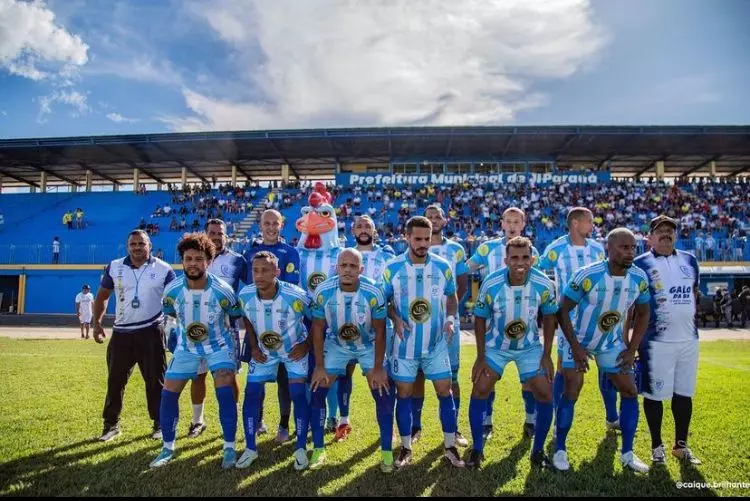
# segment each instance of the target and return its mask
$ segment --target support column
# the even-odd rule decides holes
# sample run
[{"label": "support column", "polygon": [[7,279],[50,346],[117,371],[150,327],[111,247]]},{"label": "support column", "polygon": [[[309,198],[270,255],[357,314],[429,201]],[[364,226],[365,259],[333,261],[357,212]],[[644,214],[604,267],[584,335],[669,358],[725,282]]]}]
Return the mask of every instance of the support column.
[{"label": "support column", "polygon": [[120,185],[116,183],[113,183],[113,192],[118,192],[119,190]]},{"label": "support column", "polygon": [[234,163],[231,166],[231,183],[232,187],[236,187],[237,185],[237,167]]},{"label": "support column", "polygon": [[86,170],[86,178],[85,191],[87,192],[91,192],[92,190],[92,171],[88,170]]},{"label": "support column", "polygon": [[46,193],[47,189],[47,173],[45,172],[41,172],[40,177],[40,189],[41,193]]},{"label": "support column", "polygon": [[158,182],[157,183],[157,191],[162,191],[163,187],[162,183]]},{"label": "support column", "polygon": [[21,314],[25,313],[26,283],[27,279],[26,273],[22,273],[19,277],[19,284],[17,304],[17,313]]},{"label": "support column", "polygon": [[187,183],[187,168],[183,167],[182,166],[181,173],[181,181],[183,188]]},{"label": "support column", "polygon": [[71,193],[77,193],[78,189],[78,186],[74,184],[71,184]]},{"label": "support column", "polygon": [[133,191],[137,193],[140,187],[140,174],[139,169],[135,168],[134,167],[133,176]]},{"label": "support column", "polygon": [[660,160],[656,162],[656,179],[660,181],[664,179],[665,168],[664,165],[664,161]]},{"label": "support column", "polygon": [[712,160],[709,163],[709,170],[711,177],[715,177],[716,175],[716,161]]},{"label": "support column", "polygon": [[281,177],[283,182],[287,182],[289,179],[289,165],[287,164],[282,164],[282,173]]}]

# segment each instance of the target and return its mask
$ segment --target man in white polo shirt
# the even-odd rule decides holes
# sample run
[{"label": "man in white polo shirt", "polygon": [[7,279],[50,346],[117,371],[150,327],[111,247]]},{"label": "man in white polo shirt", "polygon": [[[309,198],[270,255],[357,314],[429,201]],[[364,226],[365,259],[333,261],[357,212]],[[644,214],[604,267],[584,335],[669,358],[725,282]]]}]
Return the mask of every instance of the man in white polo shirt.
[{"label": "man in white polo shirt", "polygon": [[127,244],[128,256],[114,260],[106,267],[94,304],[94,340],[102,344],[106,336],[102,324],[110,295],[114,292],[116,300],[116,316],[112,336],[107,348],[107,361],[108,369],[107,392],[103,413],[104,430],[100,440],[109,441],[120,434],[119,420],[121,412],[125,387],[134,366],[138,364],[145,383],[149,415],[153,422],[152,437],[158,440],[162,438],[159,416],[159,411],[166,364],[164,338],[161,326],[162,320],[162,298],[165,286],[176,277],[170,265],[151,255],[152,244],[148,235],[144,230],[135,230],[129,233]]},{"label": "man in white polo shirt", "polygon": [[78,293],[75,299],[76,314],[79,320],[81,328],[81,337],[85,339],[89,339],[89,330],[93,315],[93,304],[94,298],[90,291],[89,285],[85,284],[82,288],[82,292]]}]

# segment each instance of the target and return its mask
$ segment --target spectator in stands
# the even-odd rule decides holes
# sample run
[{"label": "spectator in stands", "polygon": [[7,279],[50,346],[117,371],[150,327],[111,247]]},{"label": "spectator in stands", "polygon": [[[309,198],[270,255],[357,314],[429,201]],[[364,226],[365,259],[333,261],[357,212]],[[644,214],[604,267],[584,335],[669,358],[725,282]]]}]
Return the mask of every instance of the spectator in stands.
[{"label": "spectator in stands", "polygon": [[145,230],[146,230],[147,224],[145,220],[146,219],[142,217],[138,226],[138,229]]},{"label": "spectator in stands", "polygon": [[72,228],[73,220],[73,215],[71,211],[68,211],[64,213],[62,220],[63,225],[67,226],[67,229],[70,230],[74,228]]},{"label": "spectator in stands", "polygon": [[695,254],[698,261],[703,261],[705,258],[705,241],[703,232],[699,232],[697,237],[695,239]]},{"label": "spectator in stands", "polygon": [[186,216],[185,218],[184,214],[181,218],[180,223],[180,230],[182,231],[186,230],[187,226]]},{"label": "spectator in stands", "polygon": [[750,286],[745,285],[741,291],[738,296],[738,303],[741,311],[740,316],[741,328],[745,329],[747,320],[750,316]]},{"label": "spectator in stands", "polygon": [[156,258],[163,260],[164,260],[164,254],[162,249],[160,248],[159,248],[156,254]]},{"label": "spectator in stands", "polygon": [[52,260],[53,264],[59,264],[60,246],[61,245],[59,237],[55,236],[53,239],[52,246],[52,255],[53,253]]},{"label": "spectator in stands", "polygon": [[728,328],[733,328],[732,315],[732,297],[729,292],[728,289],[724,289],[720,305],[722,316],[726,321]]},{"label": "spectator in stands", "polygon": [[714,259],[714,253],[716,246],[716,242],[712,234],[708,232],[708,236],[705,240],[706,260],[711,261]]},{"label": "spectator in stands", "polygon": [[733,253],[729,260],[742,261],[744,256],[744,250],[746,242],[746,238],[741,235],[739,230],[735,229],[732,234],[731,245],[733,249]]},{"label": "spectator in stands", "polygon": [[169,229],[171,231],[178,231],[179,229],[179,224],[176,217],[174,215],[171,220],[170,226]]},{"label": "spectator in stands", "polygon": [[76,211],[76,228],[79,229],[83,229],[84,227],[84,211],[80,208],[79,207]]}]

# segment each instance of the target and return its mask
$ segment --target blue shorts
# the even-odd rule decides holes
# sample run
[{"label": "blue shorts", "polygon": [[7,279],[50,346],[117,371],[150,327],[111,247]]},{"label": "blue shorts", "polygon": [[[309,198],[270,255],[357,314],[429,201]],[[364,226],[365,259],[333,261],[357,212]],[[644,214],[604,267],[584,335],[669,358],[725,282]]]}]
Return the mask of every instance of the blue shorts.
[{"label": "blue shorts", "polygon": [[420,359],[411,360],[401,359],[394,356],[390,361],[390,370],[392,379],[398,382],[412,383],[416,381],[419,368],[423,371],[425,378],[433,381],[446,379],[450,380],[452,377],[448,348],[445,342],[441,342],[436,345],[435,350],[431,354],[422,356]]},{"label": "blue shorts", "polygon": [[453,376],[453,380],[456,382],[460,365],[460,348],[461,342],[460,327],[458,319],[454,325],[455,327],[453,336],[449,346],[449,356],[451,371]]},{"label": "blue shorts", "polygon": [[204,360],[207,365],[209,370],[212,372],[222,369],[236,371],[237,364],[234,351],[228,348],[210,354],[202,355],[195,354],[184,350],[180,350],[175,353],[172,359],[165,375],[165,379],[182,380],[194,379],[199,373],[200,366]]},{"label": "blue shorts", "polygon": [[[333,340],[326,339],[324,349],[324,363],[326,372],[332,374],[339,376],[345,376],[347,365],[351,362],[359,363],[364,376],[374,367],[375,357],[375,351],[374,347],[364,348],[360,350],[353,350],[345,348],[341,346]],[[384,359],[383,367],[387,366]]]},{"label": "blue shorts", "polygon": [[308,357],[304,357],[297,361],[293,361],[286,357],[282,358],[270,358],[264,363],[259,363],[252,359],[248,364],[249,368],[247,381],[258,383],[273,382],[277,380],[279,364],[283,363],[287,371],[289,380],[296,379],[308,379]]},{"label": "blue shorts", "polygon": [[491,369],[497,373],[501,379],[505,368],[510,361],[515,362],[521,383],[523,383],[532,378],[545,373],[540,367],[540,364],[543,353],[543,348],[539,343],[528,348],[521,350],[505,350],[487,349],[485,355],[486,360]]},{"label": "blue shorts", "polygon": [[[236,370],[238,373],[241,372],[242,364],[241,357],[242,353],[240,336],[239,334],[239,330],[235,330],[232,332],[233,344],[232,349],[233,349],[235,358],[237,362],[236,365]],[[208,365],[205,360],[201,362],[198,372],[199,375],[204,374],[208,372]]]},{"label": "blue shorts", "polygon": [[[609,373],[634,372],[631,370],[625,371],[617,366],[618,357],[622,351],[626,349],[623,343],[619,343],[614,346],[605,350],[595,351],[589,349],[589,353],[595,358],[597,366],[601,372]],[[562,365],[564,369],[575,369],[575,363],[573,357],[572,348],[566,342],[566,350],[561,353],[562,357]]]}]

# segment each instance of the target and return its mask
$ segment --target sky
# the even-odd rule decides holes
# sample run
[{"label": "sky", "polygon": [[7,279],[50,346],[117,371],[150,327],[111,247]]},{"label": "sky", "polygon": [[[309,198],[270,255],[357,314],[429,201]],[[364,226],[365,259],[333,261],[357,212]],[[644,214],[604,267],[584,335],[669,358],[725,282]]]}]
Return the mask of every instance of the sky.
[{"label": "sky", "polygon": [[750,123],[750,57],[749,2],[745,0],[461,0],[304,0],[164,0],[156,3],[149,0],[54,0],[40,1],[0,0],[0,138],[75,136],[223,130],[252,130],[367,126],[474,125],[701,125]]}]

